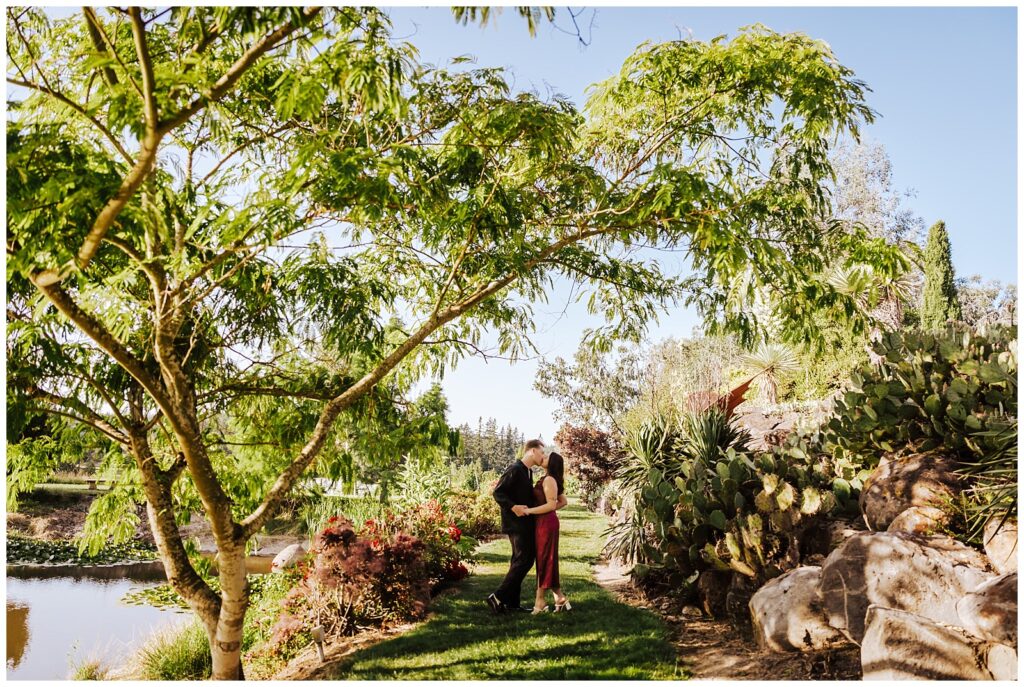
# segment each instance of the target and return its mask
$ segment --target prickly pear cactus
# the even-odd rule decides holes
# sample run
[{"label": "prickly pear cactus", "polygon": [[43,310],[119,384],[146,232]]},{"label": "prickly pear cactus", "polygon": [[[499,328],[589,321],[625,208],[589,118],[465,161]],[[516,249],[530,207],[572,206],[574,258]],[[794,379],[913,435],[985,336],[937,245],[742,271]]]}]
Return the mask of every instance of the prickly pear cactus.
[{"label": "prickly pear cactus", "polygon": [[940,332],[894,332],[886,334],[874,347],[882,360],[876,365],[867,365],[853,375],[850,385],[836,404],[835,414],[826,427],[825,446],[831,454],[852,464],[874,467],[883,453],[907,451],[921,452],[941,447],[957,452],[963,459],[984,455],[991,447],[986,446],[983,439],[992,419],[1017,413],[1017,377],[1016,327],[998,326],[979,332],[959,326]]}]

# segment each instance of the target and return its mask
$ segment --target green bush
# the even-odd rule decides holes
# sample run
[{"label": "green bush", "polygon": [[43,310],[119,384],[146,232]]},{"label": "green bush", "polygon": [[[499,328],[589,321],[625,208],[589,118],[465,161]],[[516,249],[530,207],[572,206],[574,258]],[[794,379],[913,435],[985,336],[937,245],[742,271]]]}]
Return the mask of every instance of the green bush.
[{"label": "green bush", "polygon": [[500,510],[497,503],[490,494],[483,494],[472,491],[459,490],[451,492],[441,505],[465,536],[477,539],[495,535],[500,532]]},{"label": "green bush", "polygon": [[77,681],[96,681],[109,679],[110,670],[104,666],[100,660],[96,659],[88,659],[73,665],[69,679]]},{"label": "green bush", "polygon": [[208,637],[204,629],[196,620],[183,626],[161,631],[152,637],[138,652],[139,679],[148,680],[176,681],[183,680],[204,680],[210,678],[212,663]]},{"label": "green bush", "polygon": [[826,452],[854,463],[874,467],[882,453],[921,452],[938,449],[950,451],[961,460],[981,459],[999,447],[990,430],[1000,426],[1006,416],[1017,417],[1016,327],[997,326],[980,333],[957,325],[940,332],[894,332],[886,334],[874,347],[882,359],[878,365],[866,365],[853,375],[850,385],[836,404],[834,416],[827,424],[823,439]]}]

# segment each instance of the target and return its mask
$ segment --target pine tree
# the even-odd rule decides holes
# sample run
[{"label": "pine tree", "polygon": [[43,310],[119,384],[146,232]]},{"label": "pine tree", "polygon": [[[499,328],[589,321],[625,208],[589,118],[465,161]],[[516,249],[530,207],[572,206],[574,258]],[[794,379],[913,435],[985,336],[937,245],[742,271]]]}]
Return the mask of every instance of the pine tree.
[{"label": "pine tree", "polygon": [[921,317],[922,327],[926,330],[934,330],[944,327],[947,322],[959,320],[961,315],[954,279],[954,273],[951,257],[951,246],[944,222],[939,220],[930,228],[924,258],[924,271],[925,279]]}]

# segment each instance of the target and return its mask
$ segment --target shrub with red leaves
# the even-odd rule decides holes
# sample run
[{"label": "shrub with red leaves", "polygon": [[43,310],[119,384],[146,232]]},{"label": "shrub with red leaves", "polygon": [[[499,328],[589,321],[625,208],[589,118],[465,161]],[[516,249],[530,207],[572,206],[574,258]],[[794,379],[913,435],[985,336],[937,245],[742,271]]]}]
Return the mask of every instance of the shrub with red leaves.
[{"label": "shrub with red leaves", "polygon": [[301,629],[322,625],[328,634],[351,634],[364,624],[380,625],[389,622],[416,618],[423,614],[429,601],[431,584],[424,558],[425,546],[419,539],[404,532],[383,532],[371,539],[357,534],[351,522],[344,518],[332,518],[316,538],[311,561],[299,583],[285,596],[284,609],[273,631],[271,643],[285,642]]},{"label": "shrub with red leaves", "polygon": [[555,436],[555,441],[562,450],[569,473],[579,482],[581,498],[591,511],[596,507],[598,497],[603,487],[613,478],[615,467],[624,456],[624,452],[613,435],[592,427],[578,427],[566,424],[561,427]]},{"label": "shrub with red leaves", "polygon": [[375,540],[382,540],[404,531],[416,537],[424,546],[424,560],[428,575],[433,588],[461,578],[466,574],[456,573],[460,577],[454,577],[452,572],[462,563],[473,542],[465,537],[462,530],[444,511],[438,501],[432,500],[408,508],[399,512],[387,511],[382,519],[366,521],[361,532],[363,536]]}]

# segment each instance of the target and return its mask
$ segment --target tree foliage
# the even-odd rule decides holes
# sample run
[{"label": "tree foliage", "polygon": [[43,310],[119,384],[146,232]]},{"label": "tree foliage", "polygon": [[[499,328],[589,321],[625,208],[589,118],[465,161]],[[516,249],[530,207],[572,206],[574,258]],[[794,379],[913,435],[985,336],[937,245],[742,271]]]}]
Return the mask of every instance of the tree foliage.
[{"label": "tree foliage", "polygon": [[[503,70],[422,67],[412,46],[391,39],[386,15],[378,9],[336,8],[179,7],[84,10],[81,16],[53,19],[38,8],[8,8],[8,82],[13,85],[8,122],[8,396],[18,440],[78,427],[147,500],[149,520],[170,580],[201,618],[212,642],[214,678],[240,676],[238,637],[247,605],[244,544],[267,524],[307,470],[375,460],[428,439],[442,445],[447,437],[435,407],[399,411],[412,384],[426,374],[439,375],[493,334],[503,355],[517,356],[529,349],[533,304],[557,278],[580,283],[606,324],[588,334],[593,346],[606,349],[615,338],[638,339],[659,309],[682,298],[696,305],[709,324],[751,341],[764,325],[747,314],[756,290],[768,289],[778,301],[784,338],[814,337],[817,310],[857,313],[821,274],[835,261],[868,263],[881,272],[899,272],[904,259],[864,231],[829,223],[829,200],[821,184],[831,173],[829,142],[872,119],[863,84],[819,41],[753,27],[731,39],[643,44],[618,73],[593,88],[583,112],[564,99],[513,91]],[[174,519],[200,507],[210,522],[219,552],[219,594],[195,574]],[[650,248],[686,249],[693,271],[686,280],[664,272]]]}]

